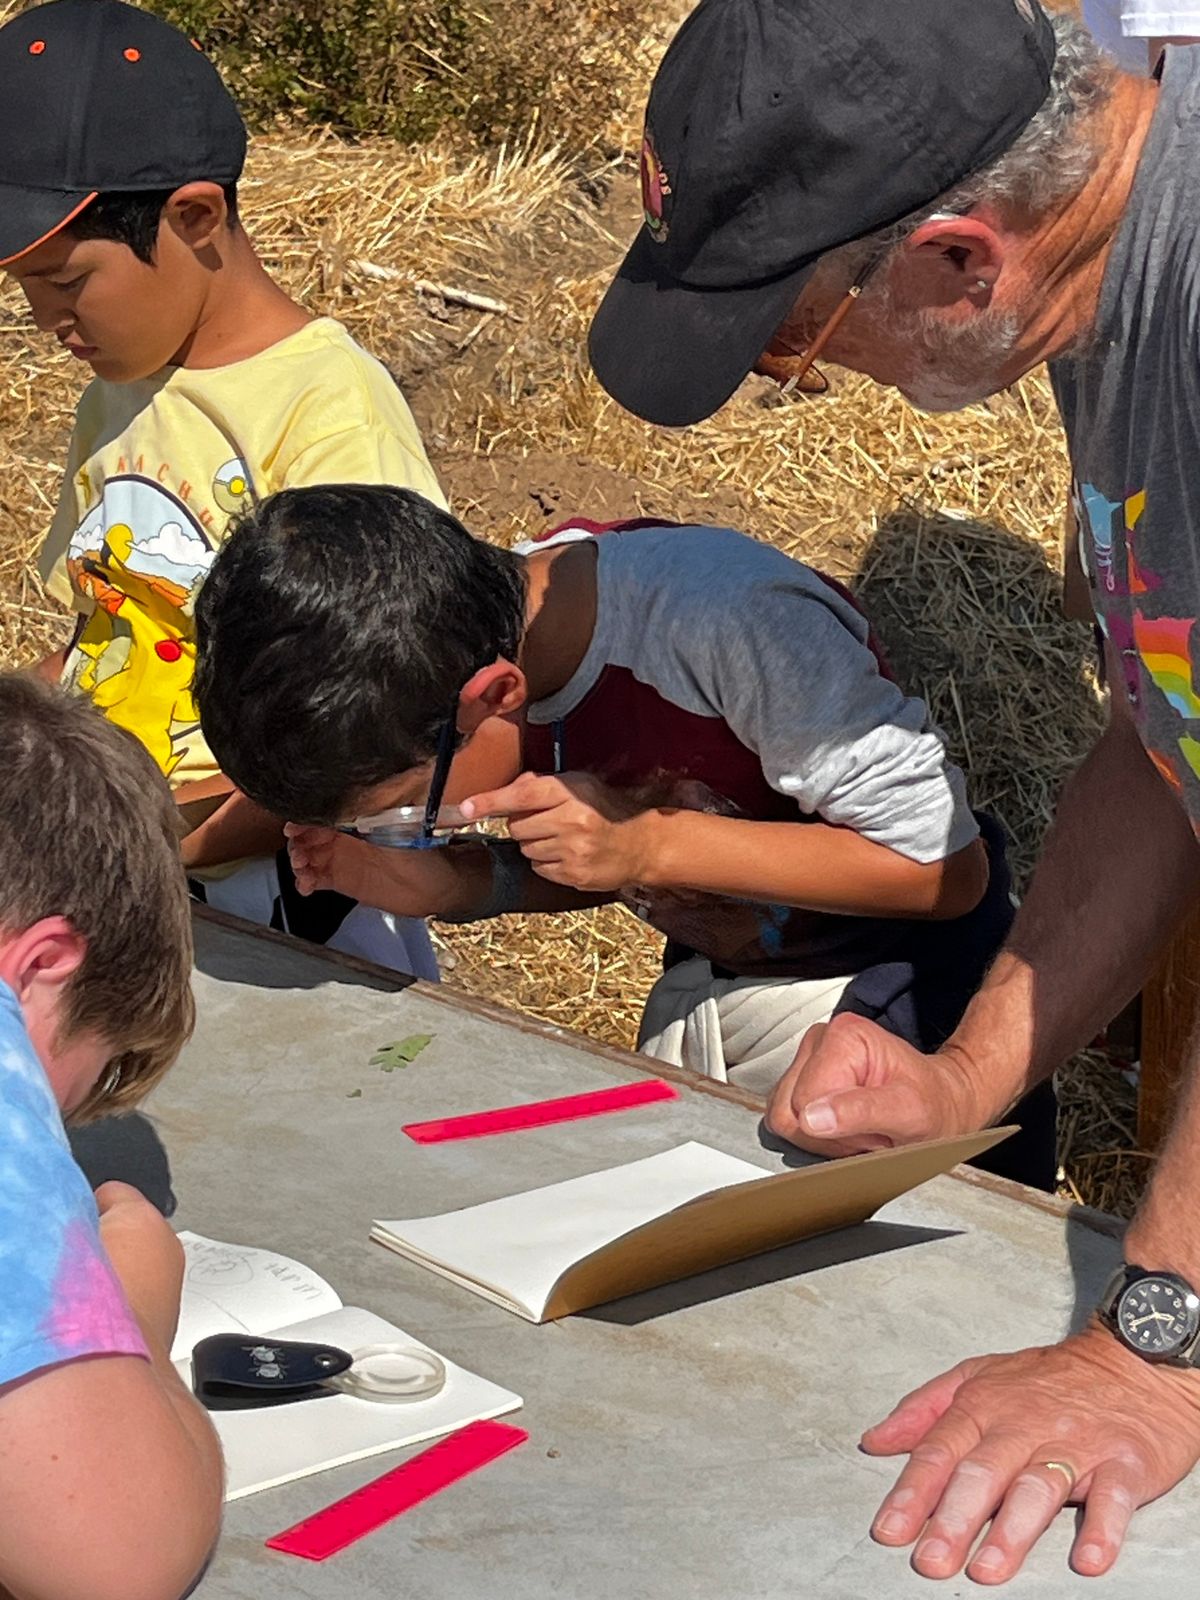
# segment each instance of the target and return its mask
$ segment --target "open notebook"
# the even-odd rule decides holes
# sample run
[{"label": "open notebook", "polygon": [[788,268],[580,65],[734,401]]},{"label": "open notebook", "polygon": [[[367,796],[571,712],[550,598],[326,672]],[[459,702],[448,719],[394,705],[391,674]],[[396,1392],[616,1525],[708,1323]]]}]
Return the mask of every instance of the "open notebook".
[{"label": "open notebook", "polygon": [[[430,1398],[390,1404],[338,1394],[259,1409],[219,1411],[210,1414],[223,1446],[227,1475],[227,1499],[231,1500],[332,1467],[448,1433],[476,1420],[492,1418],[520,1408],[520,1397],[442,1358],[448,1374],[445,1386]],[[370,1344],[396,1342],[427,1350],[420,1340],[367,1311],[343,1305],[331,1286],[305,1265],[266,1250],[217,1242],[183,1231],[186,1264],[179,1328],[170,1356],[187,1384],[191,1385],[191,1352],[196,1343],[212,1334],[236,1332],[330,1344],[351,1350]]]},{"label": "open notebook", "polygon": [[888,1201],[988,1148],[1014,1129],[1004,1129],[820,1163],[772,1175],[752,1164],[696,1142],[586,1176],[437,1216],[374,1222],[371,1238],[533,1322],[543,1322],[863,1220]]}]

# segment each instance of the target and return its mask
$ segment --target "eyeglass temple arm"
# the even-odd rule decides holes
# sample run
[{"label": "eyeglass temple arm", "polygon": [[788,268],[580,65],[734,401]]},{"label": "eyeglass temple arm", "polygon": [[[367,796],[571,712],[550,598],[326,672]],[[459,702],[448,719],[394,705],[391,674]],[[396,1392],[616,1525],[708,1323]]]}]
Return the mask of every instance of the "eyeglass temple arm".
[{"label": "eyeglass temple arm", "polygon": [[440,731],[434,767],[427,798],[422,827],[422,839],[432,838],[438,816],[457,742],[457,700]]},{"label": "eyeglass temple arm", "polygon": [[805,352],[806,364],[799,376],[809,371],[862,293],[871,276],[879,265],[882,257],[876,256],[869,259],[810,347]]}]

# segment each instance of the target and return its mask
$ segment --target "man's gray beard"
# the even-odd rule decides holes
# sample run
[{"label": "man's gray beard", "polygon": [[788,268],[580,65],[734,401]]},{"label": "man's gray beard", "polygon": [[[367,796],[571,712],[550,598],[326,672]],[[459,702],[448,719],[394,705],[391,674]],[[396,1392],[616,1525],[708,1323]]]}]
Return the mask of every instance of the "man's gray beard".
[{"label": "man's gray beard", "polygon": [[987,310],[956,327],[947,325],[935,312],[925,309],[892,317],[889,330],[900,335],[915,356],[918,376],[896,386],[915,407],[930,412],[954,411],[979,402],[1006,387],[1011,380],[1000,375],[1010,368],[1010,359],[1020,340],[1021,324],[1015,311]]}]

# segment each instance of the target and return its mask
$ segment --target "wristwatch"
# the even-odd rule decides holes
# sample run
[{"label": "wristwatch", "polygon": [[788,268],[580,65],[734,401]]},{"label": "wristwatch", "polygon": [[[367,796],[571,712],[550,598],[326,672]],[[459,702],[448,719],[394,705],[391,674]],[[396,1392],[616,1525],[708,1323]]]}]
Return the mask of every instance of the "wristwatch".
[{"label": "wristwatch", "polygon": [[1138,1265],[1122,1265],[1108,1282],[1098,1312],[1102,1321],[1125,1347],[1148,1362],[1200,1368],[1200,1296],[1183,1277],[1171,1272],[1152,1272]]}]

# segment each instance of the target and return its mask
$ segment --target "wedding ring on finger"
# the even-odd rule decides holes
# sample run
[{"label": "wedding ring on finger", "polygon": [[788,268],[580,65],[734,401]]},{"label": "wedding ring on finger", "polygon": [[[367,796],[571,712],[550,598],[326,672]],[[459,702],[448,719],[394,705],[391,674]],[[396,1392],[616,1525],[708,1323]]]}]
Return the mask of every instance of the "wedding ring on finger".
[{"label": "wedding ring on finger", "polygon": [[1044,1461],[1035,1464],[1047,1471],[1059,1473],[1065,1478],[1067,1485],[1067,1494],[1070,1495],[1074,1488],[1077,1481],[1077,1475],[1074,1469],[1067,1463],[1059,1461]]}]

